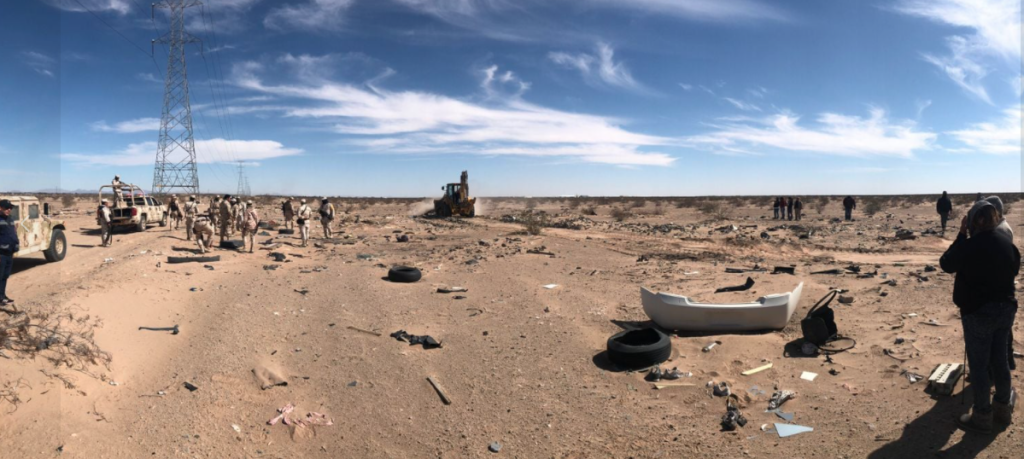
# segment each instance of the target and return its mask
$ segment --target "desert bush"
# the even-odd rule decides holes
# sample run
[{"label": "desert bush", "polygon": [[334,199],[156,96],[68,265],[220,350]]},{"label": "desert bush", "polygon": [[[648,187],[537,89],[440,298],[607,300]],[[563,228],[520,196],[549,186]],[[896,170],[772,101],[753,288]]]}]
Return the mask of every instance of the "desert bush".
[{"label": "desert bush", "polygon": [[632,213],[628,210],[622,207],[614,207],[610,214],[615,221],[620,222],[624,221],[632,217]]},{"label": "desert bush", "polygon": [[569,209],[571,209],[575,210],[581,207],[583,201],[577,198],[573,198],[568,200],[567,205]]},{"label": "desert bush", "polygon": [[866,215],[870,217],[875,215],[883,210],[884,206],[884,201],[880,198],[874,197],[870,197],[863,200],[862,212]]},{"label": "desert bush", "polygon": [[547,215],[542,212],[522,211],[517,216],[517,223],[521,224],[526,232],[531,235],[540,235],[547,224]]},{"label": "desert bush", "polygon": [[1003,214],[1004,216],[1010,214],[1013,206],[1013,202],[1005,202],[1004,200],[1003,209]]},{"label": "desert bush", "polygon": [[697,208],[700,213],[713,220],[725,220],[730,217],[732,209],[725,203],[720,201],[706,200],[698,204]]},{"label": "desert bush", "polygon": [[74,195],[68,194],[64,194],[60,201],[63,209],[69,209],[75,204],[75,199]]},{"label": "desert bush", "polygon": [[637,199],[632,200],[629,205],[631,209],[637,209],[642,208],[646,206],[646,200],[641,198],[637,198]]},{"label": "desert bush", "polygon": [[531,199],[527,199],[526,201],[525,199],[524,207],[529,210],[535,209],[536,208],[538,204],[537,200]]},{"label": "desert bush", "polygon": [[666,212],[663,203],[663,201],[656,201],[653,212],[654,215],[658,215],[660,216],[665,215]]},{"label": "desert bush", "polygon": [[580,212],[584,215],[591,216],[596,216],[597,214],[596,207],[593,205],[589,205],[584,207],[583,207]]},{"label": "desert bush", "polygon": [[824,213],[831,201],[830,197],[822,196],[817,198],[813,205],[815,209],[816,213],[820,215]]}]

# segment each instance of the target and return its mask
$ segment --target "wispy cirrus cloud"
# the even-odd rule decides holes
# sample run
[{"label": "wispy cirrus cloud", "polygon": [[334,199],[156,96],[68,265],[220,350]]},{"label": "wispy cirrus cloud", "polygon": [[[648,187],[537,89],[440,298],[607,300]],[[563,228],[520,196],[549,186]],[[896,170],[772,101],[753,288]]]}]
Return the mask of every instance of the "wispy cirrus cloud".
[{"label": "wispy cirrus cloud", "polygon": [[65,11],[78,12],[86,12],[90,10],[96,12],[112,11],[122,15],[128,13],[131,9],[131,0],[42,0],[47,4],[51,6]]},{"label": "wispy cirrus cloud", "polygon": [[762,111],[760,107],[755,104],[743,101],[730,97],[723,97],[722,99],[732,105],[741,110],[746,111],[754,111],[758,112]]},{"label": "wispy cirrus cloud", "polygon": [[652,92],[635,79],[624,62],[616,62],[614,58],[614,49],[608,44],[599,42],[596,46],[594,54],[583,53],[573,54],[562,52],[549,52],[548,59],[559,65],[578,71],[587,84],[595,87],[614,88],[620,88],[642,93]]},{"label": "wispy cirrus cloud", "polygon": [[487,98],[480,103],[422,91],[392,91],[379,87],[368,88],[332,81],[267,84],[261,77],[263,66],[250,62],[236,65],[234,71],[235,84],[243,88],[289,100],[316,102],[311,106],[294,106],[284,111],[286,117],[317,119],[330,124],[330,130],[345,137],[347,143],[364,148],[369,152],[392,153],[460,153],[568,158],[584,162],[625,165],[669,165],[676,159],[666,154],[645,149],[672,143],[672,139],[632,132],[623,128],[621,120],[599,116],[566,112],[548,108],[525,101],[517,94],[509,96],[497,91],[486,92],[497,83],[520,85],[513,73],[503,72],[494,65],[481,72],[481,83]]},{"label": "wispy cirrus cloud", "polygon": [[57,60],[41,52],[33,51],[22,51],[21,55],[25,64],[41,75],[52,78],[56,77],[55,73],[57,69]]},{"label": "wispy cirrus cloud", "polygon": [[908,15],[925,18],[938,23],[971,30],[970,34],[950,35],[947,39],[948,55],[922,54],[925,60],[939,68],[952,80],[967,92],[988,103],[993,103],[982,81],[990,72],[989,64],[994,60],[1000,65],[1018,74],[1021,56],[1021,0],[899,0],[893,8],[898,12]]},{"label": "wispy cirrus cloud", "polygon": [[119,122],[113,125],[106,124],[106,121],[100,121],[90,124],[91,130],[102,132],[127,133],[134,133],[152,131],[158,131],[160,128],[160,118],[140,118],[137,119]]},{"label": "wispy cirrus cloud", "polygon": [[765,149],[772,149],[828,155],[859,157],[912,157],[915,151],[930,149],[936,137],[935,133],[918,130],[913,121],[893,122],[888,119],[884,110],[874,107],[867,118],[830,113],[823,113],[816,118],[817,126],[805,127],[800,124],[800,117],[789,113],[783,113],[761,118],[731,118],[713,126],[715,131],[691,137],[686,140],[693,146],[730,154],[756,154]]},{"label": "wispy cirrus cloud", "polygon": [[957,139],[965,147],[954,150],[962,152],[973,152],[1002,155],[1021,154],[1022,140],[1022,112],[1024,106],[1019,105],[1003,110],[1003,118],[987,122],[974,124],[966,129],[953,131],[946,133]]},{"label": "wispy cirrus cloud", "polygon": [[307,0],[303,3],[289,4],[277,7],[270,11],[264,20],[265,27],[280,30],[327,31],[340,29],[344,24],[344,15],[356,0]]},{"label": "wispy cirrus cloud", "polygon": [[[205,164],[244,161],[258,161],[303,154],[303,149],[288,148],[276,141],[264,140],[230,140],[215,138],[215,139],[195,140],[196,162]],[[139,166],[152,165],[155,159],[157,143],[151,141],[131,144],[122,150],[112,153],[91,154],[85,153],[61,153],[60,158],[75,165],[84,166]],[[231,158],[224,158],[219,152],[231,151]]]}]

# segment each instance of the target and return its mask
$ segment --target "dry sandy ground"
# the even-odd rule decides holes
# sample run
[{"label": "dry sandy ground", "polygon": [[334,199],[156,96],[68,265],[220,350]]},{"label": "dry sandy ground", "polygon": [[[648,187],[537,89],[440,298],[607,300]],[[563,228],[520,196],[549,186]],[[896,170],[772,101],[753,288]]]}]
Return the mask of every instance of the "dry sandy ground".
[{"label": "dry sandy ground", "polygon": [[[963,347],[956,308],[951,304],[952,276],[922,270],[936,261],[952,237],[883,242],[899,224],[919,232],[936,224],[929,204],[843,225],[813,214],[802,223],[819,229],[806,241],[790,230],[775,229],[767,242],[758,235],[779,222],[763,219],[764,210],[749,208],[737,213],[732,223],[759,227],[728,233],[713,230],[728,223],[703,224],[693,209],[675,209],[617,224],[600,215],[579,229],[549,229],[535,237],[497,217],[509,210],[494,206],[489,217],[453,222],[411,218],[407,208],[375,206],[361,212],[362,222],[345,224],[335,242],[300,249],[291,236],[278,237],[289,260],[275,264],[264,249],[248,255],[220,249],[212,270],[200,264],[167,264],[167,256],[191,254],[183,233],[155,227],[144,233],[118,233],[113,248],[100,248],[90,216],[68,216],[70,251],[58,265],[31,259],[17,261],[9,292],[24,311],[56,303],[103,319],[95,340],[114,356],[110,368],[95,367],[87,374],[54,367],[45,357],[0,360],[0,379],[25,378],[16,412],[0,415],[0,449],[5,457],[33,458],[474,457],[562,458],[647,457],[897,458],[922,457],[1021,457],[1024,420],[995,436],[965,435],[954,428],[953,416],[966,410],[959,397],[933,397],[900,375],[902,368],[927,375],[937,363],[962,361]],[[639,286],[715,301],[742,301],[789,290],[805,281],[803,300],[788,327],[775,332],[673,337],[674,358],[665,365],[692,372],[695,386],[655,390],[642,373],[618,372],[602,357],[608,336],[647,320],[640,306]],[[800,337],[799,319],[832,286],[851,290],[855,303],[835,306],[840,332],[857,340],[856,349],[826,359],[785,356],[786,344]],[[792,423],[814,427],[813,432],[783,439],[760,426],[784,421],[765,411],[773,386],[798,392],[783,411],[796,413]],[[748,425],[735,432],[719,431],[725,402],[704,386],[710,380],[730,382],[744,398]],[[797,276],[752,273],[757,285],[747,292],[712,295],[714,288],[742,283],[747,274],[724,274],[725,267],[755,265],[797,265]],[[331,416],[334,426],[296,427],[266,424],[289,401],[300,415],[315,411]],[[898,280],[895,288],[851,275],[810,275],[814,271],[853,264]],[[393,264],[417,265],[425,275],[419,283],[397,284],[382,279]],[[387,337],[399,329],[438,338],[444,347],[428,351]],[[251,372],[261,365],[281,370],[289,385],[261,390]],[[438,286],[466,286],[465,300],[434,292]],[[453,400],[447,407],[426,380],[432,375]],[[167,326],[180,324],[181,334],[137,330],[139,326]],[[774,368],[749,377],[740,372],[773,361]],[[671,221],[685,228],[663,233],[648,228]],[[389,242],[396,232],[409,233],[410,243]],[[716,338],[724,343],[707,354],[700,349]],[[802,371],[819,373],[814,383],[799,379]],[[556,257],[526,253],[542,245]],[[910,359],[903,363],[883,353],[885,348]],[[353,330],[349,326],[381,332],[381,337]],[[487,452],[492,441],[502,444],[500,453]],[[768,392],[759,396],[748,390],[755,385]],[[1018,350],[1024,332],[1017,322]],[[945,326],[923,325],[934,318]],[[1022,388],[1019,370],[1013,384]]]}]

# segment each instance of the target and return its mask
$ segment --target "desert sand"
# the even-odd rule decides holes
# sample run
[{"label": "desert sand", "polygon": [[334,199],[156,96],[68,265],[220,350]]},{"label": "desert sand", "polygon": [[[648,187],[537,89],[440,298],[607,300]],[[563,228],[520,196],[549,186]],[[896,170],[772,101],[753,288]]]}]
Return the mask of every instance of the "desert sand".
[{"label": "desert sand", "polygon": [[[334,240],[324,241],[318,223],[312,226],[315,246],[299,248],[297,237],[269,230],[256,241],[282,244],[253,254],[215,248],[220,262],[168,264],[168,256],[192,256],[195,248],[182,230],[154,227],[145,232],[116,233],[113,247],[101,248],[89,201],[64,212],[71,246],[64,262],[48,264],[41,257],[16,260],[9,292],[21,312],[54,308],[99,321],[93,336],[112,361],[72,368],[60,363],[59,346],[29,355],[6,352],[0,360],[0,385],[21,402],[0,401],[0,452],[10,458],[256,458],[514,457],[521,458],[729,457],[800,458],[1020,457],[1024,436],[1019,408],[1017,423],[993,436],[966,435],[954,427],[953,416],[967,411],[959,384],[952,396],[933,396],[901,374],[905,370],[927,376],[938,363],[963,362],[962,328],[951,296],[954,276],[930,270],[956,234],[957,220],[945,237],[921,233],[939,226],[932,202],[887,207],[870,218],[857,210],[855,222],[835,222],[842,212],[837,199],[820,214],[807,207],[803,222],[772,221],[768,199],[752,199],[717,220],[697,208],[645,202],[618,222],[611,214],[626,205],[594,203],[597,216],[567,200],[487,202],[487,214],[474,219],[428,219],[412,215],[417,203],[390,202],[349,209]],[[682,333],[672,336],[673,357],[662,366],[692,373],[691,386],[656,390],[642,372],[619,371],[603,357],[607,338],[624,329],[651,325],[640,304],[640,286],[712,302],[751,301],[765,294],[787,292],[804,281],[803,299],[783,330],[733,334]],[[853,304],[833,303],[840,333],[856,340],[856,348],[827,358],[787,354],[787,345],[801,337],[800,318],[831,288],[849,289]],[[814,431],[782,439],[771,429],[783,420],[765,410],[775,388],[796,391],[797,397],[783,405],[796,423]],[[720,431],[726,403],[705,385],[726,380],[739,395],[748,424],[734,432]],[[333,425],[267,425],[290,402],[298,418],[315,411],[333,419]],[[536,236],[508,217],[528,207],[547,212],[549,226]],[[419,267],[424,278],[409,284],[387,282],[386,273],[393,264]],[[436,337],[442,348],[426,349],[388,337],[397,330]],[[726,274],[724,268],[755,266],[796,266],[796,274]],[[261,388],[252,370],[268,369],[288,384]],[[854,265],[879,276],[809,274]],[[750,291],[714,294],[715,288],[743,283],[748,275],[757,282]],[[426,378],[435,378],[452,402],[446,406]],[[915,231],[916,240],[895,240],[897,227]],[[264,220],[281,218],[274,205],[263,205]],[[774,367],[749,377],[740,373],[768,362]],[[180,334],[137,329],[178,325]],[[467,287],[466,293],[441,294],[438,287]],[[1024,331],[1018,320],[1015,331],[1019,351]],[[803,371],[819,374],[813,382],[799,379]],[[1007,217],[1014,229],[1022,222],[1013,211]],[[700,349],[716,339],[723,343],[706,353]],[[271,251],[286,254],[285,262],[273,262]],[[1014,386],[1022,388],[1020,369],[1013,374]],[[409,243],[393,242],[398,234],[408,234]]]}]

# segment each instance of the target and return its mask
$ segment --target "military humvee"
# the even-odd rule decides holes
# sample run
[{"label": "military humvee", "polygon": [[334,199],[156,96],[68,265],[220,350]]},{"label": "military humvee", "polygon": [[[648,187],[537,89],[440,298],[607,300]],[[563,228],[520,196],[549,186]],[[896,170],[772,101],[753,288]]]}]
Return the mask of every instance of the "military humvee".
[{"label": "military humvee", "polygon": [[17,232],[20,242],[20,251],[14,254],[15,259],[39,252],[43,253],[47,261],[58,262],[64,259],[67,251],[67,242],[64,233],[65,225],[63,221],[49,218],[49,204],[41,204],[38,199],[34,197],[16,196],[12,197],[0,196],[0,199],[8,199],[14,206],[11,213],[11,220],[17,223]]}]

